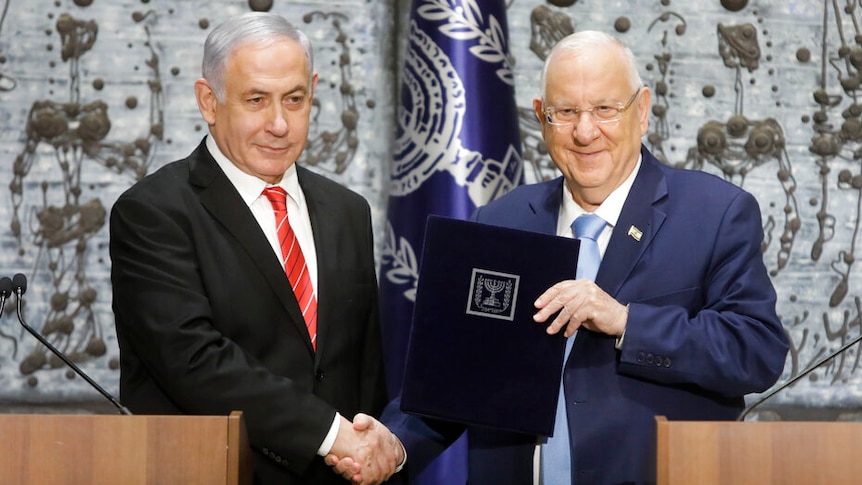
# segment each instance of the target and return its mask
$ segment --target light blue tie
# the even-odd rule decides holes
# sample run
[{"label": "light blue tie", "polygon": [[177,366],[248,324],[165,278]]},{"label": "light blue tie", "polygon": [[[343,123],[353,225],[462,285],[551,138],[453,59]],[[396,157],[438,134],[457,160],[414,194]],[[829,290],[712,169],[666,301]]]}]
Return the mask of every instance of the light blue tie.
[{"label": "light blue tie", "polygon": [[[570,446],[564,389],[561,381],[555,421],[554,434],[543,446],[541,458],[542,468],[542,485],[571,485],[571,463]],[[578,217],[572,224],[573,233],[580,241],[580,247],[576,275],[578,279],[584,278],[594,280],[601,262],[600,252],[596,241],[607,223],[596,214],[585,214]],[[564,360],[564,368],[573,344],[575,335],[567,339]]]}]

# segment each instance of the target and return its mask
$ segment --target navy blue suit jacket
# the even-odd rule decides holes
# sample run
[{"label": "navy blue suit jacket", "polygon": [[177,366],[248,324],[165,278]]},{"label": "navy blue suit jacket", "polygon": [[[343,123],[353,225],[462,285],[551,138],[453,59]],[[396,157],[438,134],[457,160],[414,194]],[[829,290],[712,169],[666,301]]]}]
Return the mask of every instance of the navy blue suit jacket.
[{"label": "navy blue suit jacket", "polygon": [[[775,311],[776,295],[763,262],[761,215],[755,198],[735,185],[703,172],[674,169],[661,164],[644,148],[641,166],[615,227],[595,282],[621,303],[631,305],[623,348],[616,351],[614,337],[580,329],[563,374],[572,442],[573,483],[607,484],[655,482],[655,416],[660,415],[672,420],[734,420],[744,407],[744,394],[767,390],[782,374],[789,342]],[[469,428],[469,484],[531,484],[535,437],[477,428]],[[474,221],[555,235],[563,188],[562,177],[546,182],[522,186],[476,211]],[[397,412],[397,400],[391,404],[383,418],[405,444],[413,473],[463,431],[461,426],[420,420]]]}]

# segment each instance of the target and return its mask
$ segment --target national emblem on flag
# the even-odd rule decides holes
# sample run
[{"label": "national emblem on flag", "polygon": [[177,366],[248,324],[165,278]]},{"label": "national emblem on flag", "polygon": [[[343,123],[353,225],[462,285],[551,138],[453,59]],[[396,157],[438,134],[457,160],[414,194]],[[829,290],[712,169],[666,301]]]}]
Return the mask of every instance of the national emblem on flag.
[{"label": "national emblem on flag", "polygon": [[[509,50],[505,4],[502,0],[415,0],[411,8],[408,43],[401,72],[400,97],[397,113],[397,135],[390,178],[390,193],[380,275],[381,319],[386,347],[387,383],[391,397],[396,396],[400,389],[415,294],[426,219],[431,214],[467,219],[476,208],[505,193],[521,182],[523,170],[520,135],[512,69],[513,63]],[[421,483],[458,483],[448,466],[441,460],[443,481],[436,482],[430,469]]]}]

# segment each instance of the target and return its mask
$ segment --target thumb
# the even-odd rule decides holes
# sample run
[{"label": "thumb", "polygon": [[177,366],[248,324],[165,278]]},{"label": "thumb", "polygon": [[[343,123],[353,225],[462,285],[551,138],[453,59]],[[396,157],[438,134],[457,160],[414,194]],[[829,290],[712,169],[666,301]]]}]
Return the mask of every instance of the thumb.
[{"label": "thumb", "polygon": [[365,431],[371,429],[374,425],[375,420],[370,416],[366,414],[362,413],[357,413],[353,420],[353,429],[356,431]]}]

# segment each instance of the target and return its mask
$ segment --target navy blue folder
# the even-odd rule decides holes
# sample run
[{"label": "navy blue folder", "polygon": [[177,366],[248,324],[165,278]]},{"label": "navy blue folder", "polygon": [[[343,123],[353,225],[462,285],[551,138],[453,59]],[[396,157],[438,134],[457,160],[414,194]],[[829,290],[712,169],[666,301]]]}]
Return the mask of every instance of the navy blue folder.
[{"label": "navy blue folder", "polygon": [[439,419],[542,436],[552,435],[562,369],[565,340],[561,333],[549,336],[545,331],[547,324],[533,321],[535,299],[556,282],[575,278],[579,245],[577,240],[431,215],[427,222],[402,389],[401,408],[403,412]]}]

